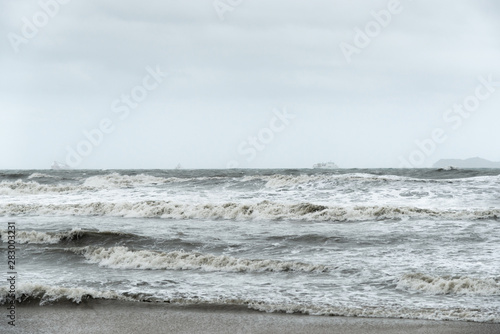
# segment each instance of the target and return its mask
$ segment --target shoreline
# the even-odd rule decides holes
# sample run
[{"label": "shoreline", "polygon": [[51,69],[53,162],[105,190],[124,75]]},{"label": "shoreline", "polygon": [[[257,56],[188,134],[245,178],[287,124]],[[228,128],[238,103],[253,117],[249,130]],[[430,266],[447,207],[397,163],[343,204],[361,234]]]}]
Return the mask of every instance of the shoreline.
[{"label": "shoreline", "polygon": [[242,306],[218,305],[180,305],[164,303],[145,303],[110,300],[86,300],[79,304],[67,302],[41,306],[36,302],[17,305],[16,327],[9,326],[4,318],[0,324],[0,333],[74,333],[100,333],[119,334],[144,332],[145,333],[288,333],[330,333],[375,334],[379,333],[460,334],[471,333],[494,334],[500,333],[500,323],[485,323],[384,318],[369,318],[303,315],[304,314],[265,313]]}]

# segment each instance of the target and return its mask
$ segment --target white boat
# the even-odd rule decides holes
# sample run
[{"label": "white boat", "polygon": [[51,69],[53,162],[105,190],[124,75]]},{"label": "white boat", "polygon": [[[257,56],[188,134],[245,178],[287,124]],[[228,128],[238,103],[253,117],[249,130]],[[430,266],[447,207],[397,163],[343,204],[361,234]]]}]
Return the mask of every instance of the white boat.
[{"label": "white boat", "polygon": [[51,167],[51,169],[55,170],[59,170],[70,169],[72,168],[68,165],[67,164],[55,161],[54,162]]},{"label": "white boat", "polygon": [[443,168],[439,168],[437,171],[446,171],[459,170],[459,168],[454,166],[447,166]]},{"label": "white boat", "polygon": [[182,165],[180,163],[174,168],[177,170],[183,169]]},{"label": "white boat", "polygon": [[339,167],[333,162],[328,162],[324,163],[318,163],[313,165],[313,168],[316,169],[338,169]]}]

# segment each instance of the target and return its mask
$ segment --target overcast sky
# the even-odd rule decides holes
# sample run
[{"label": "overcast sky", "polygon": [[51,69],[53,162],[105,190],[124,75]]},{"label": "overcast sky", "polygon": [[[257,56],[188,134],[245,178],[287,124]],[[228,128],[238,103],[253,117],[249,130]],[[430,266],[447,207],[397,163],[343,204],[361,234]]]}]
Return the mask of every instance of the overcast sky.
[{"label": "overcast sky", "polygon": [[417,167],[428,167],[441,158],[465,158],[477,156],[500,161],[500,84],[500,44],[500,3],[494,0],[464,1],[424,1],[230,0],[149,1],[111,0],[60,0],[22,1],[0,1],[0,169],[49,168],[54,160],[68,163],[76,168],[173,168],[179,163],[186,168],[242,168],[309,167],[318,162],[332,161],[341,167],[399,167],[406,161]]}]

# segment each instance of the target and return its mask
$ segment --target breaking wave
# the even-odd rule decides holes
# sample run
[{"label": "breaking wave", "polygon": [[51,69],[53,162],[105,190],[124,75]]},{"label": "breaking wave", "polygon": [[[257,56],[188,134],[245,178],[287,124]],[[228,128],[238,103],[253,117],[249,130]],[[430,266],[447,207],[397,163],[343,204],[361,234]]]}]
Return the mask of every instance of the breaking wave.
[{"label": "breaking wave", "polygon": [[[127,233],[107,231],[102,231],[84,230],[76,228],[69,231],[63,232],[57,232],[27,231],[16,231],[16,242],[20,244],[56,244],[62,241],[72,241],[84,239],[97,240],[105,238],[109,238],[118,240],[122,240],[124,238],[135,238],[139,236]],[[8,233],[4,231],[0,233],[2,242],[8,242]]]},{"label": "breaking wave", "polygon": [[[34,181],[24,181],[20,179],[13,181],[4,181],[0,182],[0,195],[31,194],[58,193],[78,192],[87,191],[95,191],[103,189],[133,188],[143,186],[154,186],[171,183],[183,183],[191,181],[203,181],[217,179],[225,179],[221,177],[209,177],[187,178],[170,177],[166,178],[153,176],[142,174],[129,176],[116,173],[94,176],[84,179],[82,184],[66,184],[62,183],[56,184],[44,184]],[[28,179],[45,178],[55,178],[52,176],[38,173],[34,173],[28,177]]]},{"label": "breaking wave", "polygon": [[387,175],[377,175],[361,173],[349,173],[351,174],[328,175],[282,175],[280,174],[268,176],[255,176],[245,177],[246,180],[261,180],[266,181],[266,188],[280,188],[291,187],[301,185],[313,185],[335,183],[342,183],[354,181],[379,182],[400,181],[411,181],[426,182],[430,180],[415,179],[403,176]]},{"label": "breaking wave", "polygon": [[[267,301],[225,297],[215,298],[205,298],[157,297],[148,293],[132,292],[101,291],[89,288],[77,287],[62,287],[28,283],[22,283],[17,286],[16,301],[20,303],[39,302],[40,306],[69,301],[78,304],[85,300],[100,299],[136,302],[161,302],[182,305],[202,305],[208,307],[215,305],[221,305],[242,306],[262,312],[294,313],[321,316],[335,316],[381,318],[398,318],[411,319],[485,322],[500,323],[500,317],[496,310],[460,308],[441,309],[431,308],[414,308],[379,306],[364,306],[318,305],[287,303],[279,303]],[[0,286],[0,305],[5,304],[9,301],[8,289]]]},{"label": "breaking wave", "polygon": [[[60,242],[60,236],[43,232],[31,231],[16,231],[16,243],[23,244],[54,244]],[[1,233],[1,239],[4,243],[8,241],[8,235],[5,231]]]},{"label": "breaking wave", "polygon": [[[98,291],[93,289],[76,287],[56,287],[39,284],[25,283],[21,283],[16,286],[16,301],[21,303],[32,301],[32,300],[39,301],[40,305],[48,304],[56,302],[67,301],[78,303],[86,299],[119,299],[126,300],[126,297],[113,291]],[[6,303],[10,297],[8,288],[4,286],[0,288],[0,305]]]},{"label": "breaking wave", "polygon": [[188,179],[183,179],[175,177],[167,178],[153,176],[149,175],[141,174],[129,176],[130,175],[123,175],[116,173],[110,173],[112,174],[93,176],[88,178],[84,181],[83,185],[84,187],[99,188],[123,188],[139,186],[144,185],[155,185],[172,182],[182,182]]},{"label": "breaking wave", "polygon": [[460,277],[442,276],[433,276],[420,273],[404,274],[399,281],[397,287],[399,289],[417,292],[421,292],[438,295],[444,294],[463,295],[500,295],[500,278],[489,278],[483,279],[464,276]]},{"label": "breaking wave", "polygon": [[31,174],[28,178],[28,179],[39,178],[53,178],[55,177],[50,175],[39,173],[35,173]]},{"label": "breaking wave", "polygon": [[[26,181],[18,180],[11,182],[3,180],[0,184],[0,195],[25,194],[59,193],[63,193],[83,191],[95,191],[100,189],[119,188],[128,188],[143,185],[156,185],[169,182],[182,182],[184,179],[174,178],[164,178],[146,175],[142,174],[133,176],[121,175],[116,173],[106,175],[89,177],[81,185],[75,184],[42,184],[35,181]],[[44,174],[34,173],[27,179],[52,177]]]},{"label": "breaking wave", "polygon": [[356,317],[379,318],[400,318],[409,319],[459,321],[488,322],[500,322],[500,315],[493,310],[486,310],[462,308],[441,309],[429,308],[420,308],[390,307],[378,306],[374,307],[366,306],[355,307],[349,306],[341,306],[327,305],[323,306],[317,305],[285,304],[280,304],[258,303],[253,302],[248,304],[250,308],[266,312],[275,312],[296,313],[320,316],[335,316]]},{"label": "breaking wave", "polygon": [[0,214],[7,215],[58,215],[140,217],[151,217],[173,219],[199,219],[270,220],[279,220],[283,219],[309,221],[357,221],[380,220],[422,219],[450,219],[461,220],[498,219],[500,215],[500,209],[434,209],[414,207],[384,206],[328,206],[309,203],[288,204],[266,201],[250,204],[232,203],[210,204],[198,204],[176,203],[168,201],[143,201],[139,202],[103,202],[68,204],[19,204],[13,203],[0,205]]},{"label": "breaking wave", "polygon": [[25,182],[21,180],[18,180],[13,182],[3,181],[0,184],[0,195],[27,194],[55,193],[65,193],[69,192],[78,191],[95,190],[94,188],[84,187],[75,185],[65,184],[51,185],[41,184],[35,181],[31,181]]},{"label": "breaking wave", "polygon": [[392,175],[378,175],[362,173],[306,175],[286,175],[282,174],[270,175],[237,176],[233,175],[223,176],[182,177],[163,177],[144,174],[130,175],[123,175],[115,172],[110,174],[93,176],[75,179],[80,184],[70,183],[57,183],[47,184],[37,182],[31,179],[46,178],[55,178],[52,176],[35,172],[29,176],[27,181],[20,180],[0,182],[0,195],[27,194],[60,193],[94,191],[106,189],[115,189],[145,187],[151,187],[168,184],[187,184],[209,186],[245,186],[247,182],[262,189],[266,188],[278,190],[285,189],[298,189],[307,188],[316,189],[336,187],[341,186],[352,187],[353,183],[366,185],[370,184],[383,186],[393,183],[428,183],[459,183],[463,182],[470,183],[489,183],[499,184],[500,176],[481,176],[462,179],[422,179]]},{"label": "breaking wave", "polygon": [[126,247],[96,248],[94,247],[72,248],[75,253],[83,255],[89,262],[99,264],[99,266],[107,267],[117,269],[135,269],[158,270],[177,270],[200,269],[208,271],[251,272],[285,272],[290,271],[313,272],[324,272],[330,270],[325,265],[314,265],[291,261],[264,260],[248,259],[241,259],[223,255],[218,256],[214,255],[195,252],[176,251],[164,253],[145,250],[135,251],[130,250]]}]

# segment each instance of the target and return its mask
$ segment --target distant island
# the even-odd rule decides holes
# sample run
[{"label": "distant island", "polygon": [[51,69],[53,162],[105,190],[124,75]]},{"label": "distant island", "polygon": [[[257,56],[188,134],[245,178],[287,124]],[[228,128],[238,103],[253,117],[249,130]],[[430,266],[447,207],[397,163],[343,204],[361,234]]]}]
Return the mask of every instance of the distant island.
[{"label": "distant island", "polygon": [[459,168],[500,168],[500,162],[494,162],[482,158],[476,157],[475,158],[463,159],[442,159],[436,162],[433,166],[435,168],[445,168],[451,166]]}]

